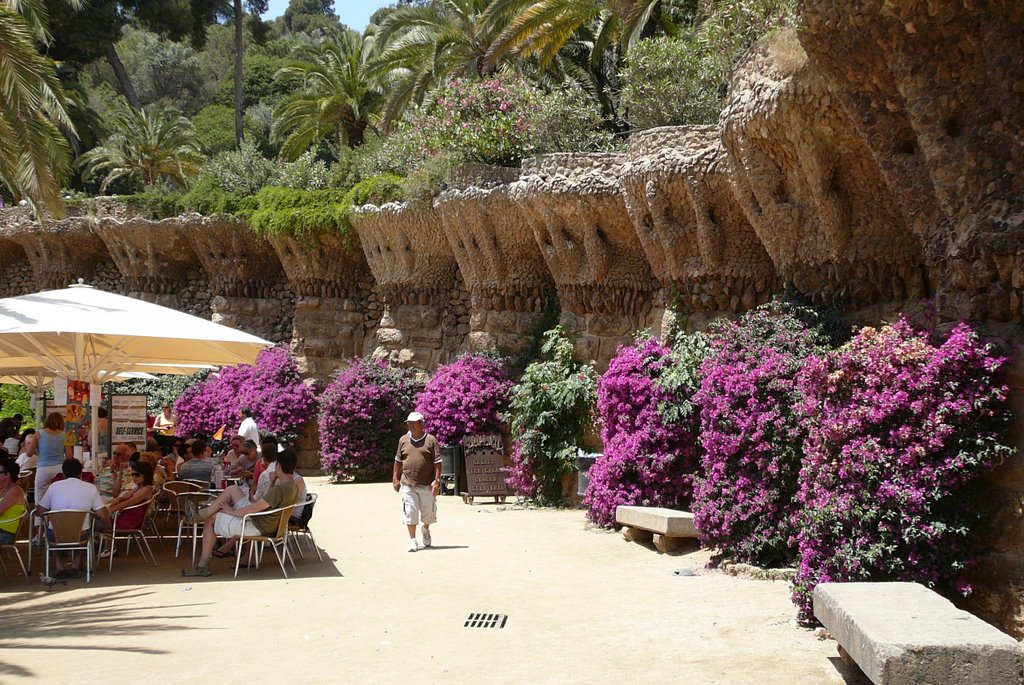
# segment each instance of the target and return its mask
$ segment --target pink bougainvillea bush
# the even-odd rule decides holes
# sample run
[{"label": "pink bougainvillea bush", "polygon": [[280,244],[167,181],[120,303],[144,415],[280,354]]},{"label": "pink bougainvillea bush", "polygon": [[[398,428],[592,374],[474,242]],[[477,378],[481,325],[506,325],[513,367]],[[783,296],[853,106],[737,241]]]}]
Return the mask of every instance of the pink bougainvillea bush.
[{"label": "pink bougainvillea bush", "polygon": [[262,433],[275,433],[285,441],[293,440],[303,425],[312,418],[317,403],[312,389],[302,382],[297,366],[285,346],[277,346],[261,351],[254,366],[244,365],[225,368],[184,392],[175,404],[179,434],[200,434],[211,435],[224,425],[229,432],[237,429],[241,421],[239,411],[242,406],[250,407]]},{"label": "pink bougainvillea bush", "polygon": [[178,418],[177,434],[187,436],[200,434],[210,436],[222,426],[236,427],[240,424],[238,394],[241,388],[248,383],[254,367],[247,365],[241,365],[236,367],[226,367],[197,384],[186,389],[174,403],[174,411]]},{"label": "pink bougainvillea bush", "polygon": [[480,355],[469,354],[464,356],[449,364],[440,366],[416,399],[416,409],[425,416],[425,428],[436,437],[441,444],[452,445],[459,444],[465,436],[499,432],[502,424],[501,416],[508,410],[509,395],[512,385],[508,372],[501,361]]},{"label": "pink bougainvillea bush", "polygon": [[323,471],[338,480],[378,481],[390,478],[398,439],[405,430],[404,419],[414,404],[415,388],[407,371],[390,368],[385,362],[355,357],[349,367],[339,372],[323,392],[320,399],[319,432],[321,444],[321,464]]},{"label": "pink bougainvillea bush", "polygon": [[685,349],[683,354],[678,354],[651,338],[618,349],[617,354],[599,381],[597,402],[604,453],[589,470],[589,482],[584,501],[590,519],[605,527],[615,526],[615,508],[620,505],[662,506],[688,509],[691,502],[694,475],[699,465],[700,452],[698,442],[699,416],[690,398],[698,386],[696,372],[706,347],[705,336],[683,336],[676,346]]},{"label": "pink bougainvillea bush", "polygon": [[958,325],[942,343],[931,343],[926,335],[902,322],[876,330],[867,327],[839,351],[807,360],[800,381],[805,399],[799,407],[808,428],[797,499],[805,509],[797,536],[800,558],[793,597],[803,620],[812,621],[811,593],[817,582],[911,580],[948,591],[970,592],[960,578],[969,557],[965,541],[973,519],[968,487],[982,472],[1013,451],[1000,443],[1001,433],[1009,418],[1005,405],[1007,390],[994,376],[1005,362],[966,325]]},{"label": "pink bougainvillea bush", "polygon": [[804,429],[795,409],[799,395],[795,377],[808,356],[819,351],[827,339],[816,326],[805,323],[816,315],[811,311],[774,301],[750,311],[737,321],[725,322],[712,327],[711,353],[701,366],[701,387],[694,399],[700,407],[702,466],[694,496],[693,513],[702,545],[716,548],[727,558],[763,566],[792,564],[797,550],[794,544],[797,482],[802,456]]}]

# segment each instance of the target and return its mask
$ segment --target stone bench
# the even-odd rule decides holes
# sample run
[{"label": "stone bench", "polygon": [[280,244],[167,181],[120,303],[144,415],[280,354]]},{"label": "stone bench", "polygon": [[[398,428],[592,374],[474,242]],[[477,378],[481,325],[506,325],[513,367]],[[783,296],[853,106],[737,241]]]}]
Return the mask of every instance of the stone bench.
[{"label": "stone bench", "polygon": [[842,658],[854,661],[875,685],[916,685],[928,683],[994,685],[1020,685],[1024,680],[1024,652],[1019,642],[969,613],[959,610],[948,600],[919,584],[906,582],[823,583],[816,586],[813,595],[814,616],[827,628],[838,643]]},{"label": "stone bench", "polygon": [[616,522],[624,527],[623,534],[626,540],[646,543],[653,542],[658,551],[664,553],[676,550],[681,546],[683,540],[697,538],[693,514],[688,512],[656,507],[620,505],[616,510]]}]

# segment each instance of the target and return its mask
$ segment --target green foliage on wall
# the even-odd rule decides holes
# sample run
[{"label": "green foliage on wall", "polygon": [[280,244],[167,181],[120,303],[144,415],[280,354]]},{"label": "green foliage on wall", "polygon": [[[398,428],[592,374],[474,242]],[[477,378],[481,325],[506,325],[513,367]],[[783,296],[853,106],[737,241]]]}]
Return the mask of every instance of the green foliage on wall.
[{"label": "green foliage on wall", "polygon": [[324,232],[330,232],[347,235],[350,227],[346,216],[348,207],[344,202],[345,192],[337,189],[317,190],[305,190],[277,187],[267,187],[260,190],[255,197],[258,206],[250,218],[250,227],[259,235],[286,235],[301,238]]}]

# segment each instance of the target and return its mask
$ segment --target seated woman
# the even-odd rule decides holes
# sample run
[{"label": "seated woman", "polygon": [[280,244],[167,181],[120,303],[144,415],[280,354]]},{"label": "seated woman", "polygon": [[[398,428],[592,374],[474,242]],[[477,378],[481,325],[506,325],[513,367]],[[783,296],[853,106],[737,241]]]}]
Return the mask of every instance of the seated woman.
[{"label": "seated woman", "polygon": [[[124,492],[107,504],[107,510],[112,515],[116,512],[129,508],[152,498],[154,492],[153,483],[153,466],[146,461],[139,461],[131,472],[131,477],[138,487]],[[117,525],[119,529],[134,529],[141,527],[148,509],[140,507],[118,516]]]},{"label": "seated woman", "polygon": [[20,469],[14,459],[8,457],[0,460],[0,544],[10,544],[14,542],[21,522],[19,518],[25,511],[25,493],[18,483]]},{"label": "seated woman", "polygon": [[153,468],[153,480],[152,484],[155,490],[159,491],[167,480],[163,472],[163,469],[160,464],[160,457],[158,452],[147,451],[140,454],[139,463],[147,463]]},{"label": "seated woman", "polygon": [[37,447],[37,437],[35,429],[30,429],[25,430],[22,434],[20,452],[17,459],[19,466],[23,469],[34,469],[38,460]]}]

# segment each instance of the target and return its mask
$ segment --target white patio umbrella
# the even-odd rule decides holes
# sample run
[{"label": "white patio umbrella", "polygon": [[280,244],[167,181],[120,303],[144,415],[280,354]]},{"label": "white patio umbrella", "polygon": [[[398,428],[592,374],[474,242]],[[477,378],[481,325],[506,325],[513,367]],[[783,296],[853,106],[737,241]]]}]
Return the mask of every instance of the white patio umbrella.
[{"label": "white patio umbrella", "polygon": [[[201,368],[254,362],[258,353],[272,343],[256,336],[168,308],[79,284],[68,288],[0,299],[0,376],[13,371],[42,367],[57,377],[100,383],[126,371],[190,374]],[[95,434],[98,404],[93,403],[93,430]]]}]

